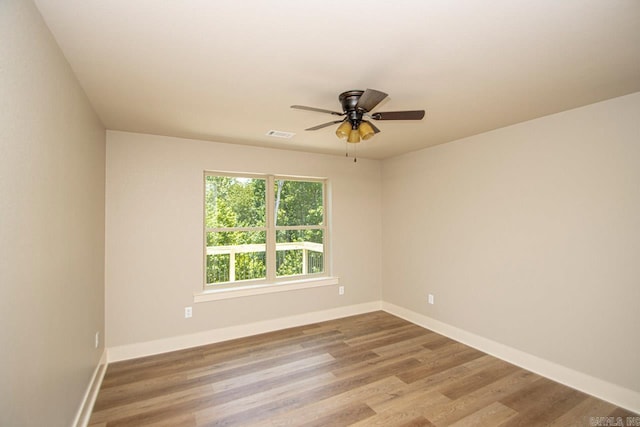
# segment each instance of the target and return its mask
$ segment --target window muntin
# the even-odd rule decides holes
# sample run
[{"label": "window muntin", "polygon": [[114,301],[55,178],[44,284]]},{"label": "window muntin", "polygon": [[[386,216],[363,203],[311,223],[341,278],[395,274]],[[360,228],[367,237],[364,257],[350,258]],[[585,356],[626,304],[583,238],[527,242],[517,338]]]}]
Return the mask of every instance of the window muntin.
[{"label": "window muntin", "polygon": [[263,282],[270,283],[283,280],[325,275],[326,246],[327,231],[325,215],[326,205],[326,185],[324,180],[263,175],[239,175],[205,172],[205,289],[216,289]]}]

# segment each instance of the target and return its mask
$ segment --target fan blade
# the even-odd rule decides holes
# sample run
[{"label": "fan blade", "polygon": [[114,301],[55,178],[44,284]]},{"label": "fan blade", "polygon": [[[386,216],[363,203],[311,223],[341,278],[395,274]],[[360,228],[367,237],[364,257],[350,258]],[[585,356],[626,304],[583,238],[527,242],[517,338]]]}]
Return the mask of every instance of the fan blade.
[{"label": "fan blade", "polygon": [[380,133],[380,129],[377,128],[373,123],[369,121],[364,121],[367,123],[371,126],[374,131],[375,134]]},{"label": "fan blade", "polygon": [[299,105],[292,105],[291,108],[310,111],[327,113],[330,114],[342,116],[345,113],[341,113],[329,110],[312,107],[305,106]]},{"label": "fan blade", "polygon": [[359,99],[355,109],[360,109],[364,110],[368,112],[377,106],[382,100],[388,96],[386,93],[382,92],[372,89],[366,89]]},{"label": "fan blade", "polygon": [[339,123],[343,122],[345,120],[336,120],[338,121],[333,121],[325,123],[309,128],[305,129],[307,131],[311,131],[320,129]]},{"label": "fan blade", "polygon": [[425,115],[425,110],[413,110],[411,111],[403,111],[381,112],[375,113],[370,116],[376,120],[421,120]]}]

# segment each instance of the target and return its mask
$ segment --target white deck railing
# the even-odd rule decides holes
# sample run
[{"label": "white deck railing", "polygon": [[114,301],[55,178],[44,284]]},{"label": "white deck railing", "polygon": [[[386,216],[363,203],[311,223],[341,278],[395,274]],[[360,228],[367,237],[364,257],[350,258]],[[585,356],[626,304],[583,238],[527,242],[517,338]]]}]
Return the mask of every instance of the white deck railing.
[{"label": "white deck railing", "polygon": [[[218,255],[227,254],[230,256],[229,263],[229,277],[228,281],[232,282],[236,280],[235,275],[235,255],[241,253],[247,253],[266,252],[266,244],[244,244],[242,245],[212,246],[207,246],[206,251],[207,255]],[[323,244],[310,242],[291,242],[289,243],[276,243],[276,252],[292,250],[302,250],[302,274],[308,274],[308,251],[323,253]]]}]

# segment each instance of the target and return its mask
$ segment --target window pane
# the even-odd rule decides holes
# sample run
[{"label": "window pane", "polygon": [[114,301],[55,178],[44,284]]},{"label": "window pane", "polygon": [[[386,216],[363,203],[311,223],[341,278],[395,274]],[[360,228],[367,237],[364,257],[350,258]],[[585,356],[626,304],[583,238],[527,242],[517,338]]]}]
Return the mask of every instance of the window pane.
[{"label": "window pane", "polygon": [[276,232],[276,277],[306,274],[321,273],[324,271],[324,259],[323,230],[280,230]]},{"label": "window pane", "polygon": [[276,225],[281,226],[318,225],[323,225],[323,182],[284,180],[276,179],[274,185],[276,221]]},{"label": "window pane", "polygon": [[232,227],[260,227],[265,225],[266,221],[265,196],[266,180],[262,179],[235,177],[212,176],[206,175],[205,180],[205,226],[209,228]]},{"label": "window pane", "polygon": [[243,232],[237,232],[207,232],[206,276],[207,284],[213,284],[245,280],[266,279],[266,235],[265,231]]}]

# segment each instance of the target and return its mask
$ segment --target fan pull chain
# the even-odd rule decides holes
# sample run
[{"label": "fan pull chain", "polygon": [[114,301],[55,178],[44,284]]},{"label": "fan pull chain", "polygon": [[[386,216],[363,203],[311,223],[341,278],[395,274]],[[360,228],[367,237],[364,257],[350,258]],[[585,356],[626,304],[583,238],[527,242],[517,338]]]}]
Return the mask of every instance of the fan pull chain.
[{"label": "fan pull chain", "polygon": [[347,142],[345,142],[345,156],[348,157],[349,157],[349,146],[352,145],[354,146],[353,152],[354,151],[353,155],[354,159],[354,163],[358,162],[357,161],[357,144],[351,144]]}]

